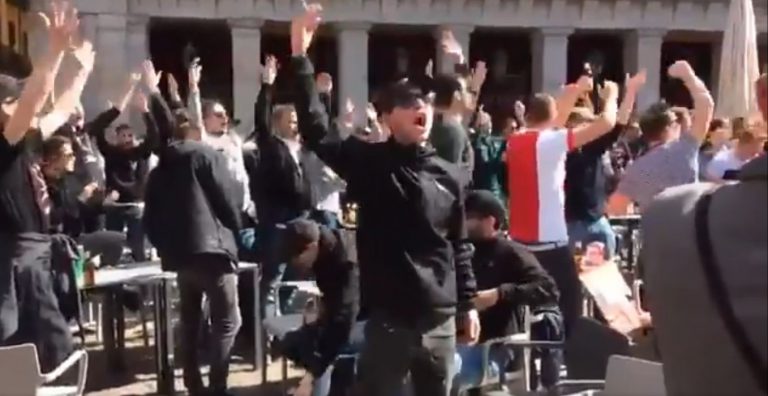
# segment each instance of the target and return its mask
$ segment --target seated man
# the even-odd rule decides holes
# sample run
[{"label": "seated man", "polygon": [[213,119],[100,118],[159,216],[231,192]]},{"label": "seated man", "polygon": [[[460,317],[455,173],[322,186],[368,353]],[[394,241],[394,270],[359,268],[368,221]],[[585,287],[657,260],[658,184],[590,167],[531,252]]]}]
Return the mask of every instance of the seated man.
[{"label": "seated man", "polygon": [[[515,312],[523,306],[538,307],[557,304],[558,292],[553,280],[541,266],[535,257],[519,244],[502,236],[499,229],[505,216],[504,206],[491,191],[478,190],[470,193],[466,198],[465,205],[469,238],[475,248],[475,252],[472,262],[479,292],[473,302],[480,315],[481,329],[480,342],[520,332]],[[458,349],[464,365],[456,380],[462,383],[478,384],[483,380],[476,378],[476,367],[468,367],[467,363],[478,350],[470,347]],[[503,378],[503,371],[510,359],[509,355],[505,350],[500,352],[492,351],[491,358],[498,366]]]},{"label": "seated man", "polygon": [[296,395],[324,395],[330,384],[330,367],[340,352],[348,343],[352,327],[357,316],[359,303],[358,272],[356,261],[355,243],[348,230],[333,230],[309,220],[297,219],[286,224],[282,240],[282,248],[284,260],[298,272],[303,274],[312,273],[322,296],[317,320],[285,335],[280,348],[285,356],[309,371],[301,380]]}]

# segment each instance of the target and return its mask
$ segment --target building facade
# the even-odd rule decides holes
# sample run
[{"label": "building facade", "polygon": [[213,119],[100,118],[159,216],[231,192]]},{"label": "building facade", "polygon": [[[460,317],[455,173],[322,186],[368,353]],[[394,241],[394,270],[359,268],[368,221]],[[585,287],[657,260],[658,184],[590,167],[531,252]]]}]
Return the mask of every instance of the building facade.
[{"label": "building facade", "polygon": [[[613,78],[644,68],[648,70],[648,82],[639,99],[640,108],[665,95],[665,65],[677,56],[690,57],[708,71],[707,79],[716,84],[720,45],[728,14],[729,0],[326,0],[319,57],[336,78],[337,98],[340,102],[350,97],[362,113],[376,81],[397,72],[413,73],[433,58],[438,72],[452,69],[451,61],[440,56],[438,37],[442,29],[450,29],[472,60],[482,59],[488,61],[492,78],[500,88],[505,80],[519,94],[540,91],[554,92],[571,77],[578,66],[597,46]],[[253,101],[260,87],[259,64],[265,52],[282,52],[287,56],[287,21],[301,10],[300,0],[76,0],[85,36],[93,41],[98,54],[98,64],[83,100],[87,111],[98,111],[124,81],[125,73],[146,57],[161,58],[171,52],[179,52],[184,43],[161,45],[170,35],[174,21],[184,21],[190,34],[206,35],[202,31],[219,32],[193,44],[203,53],[211,53],[215,59],[203,59],[204,70],[218,70],[230,80],[217,83],[246,129],[252,124]],[[754,0],[761,47],[765,47],[767,0]],[[38,31],[30,40],[32,57],[44,39]],[[40,8],[40,0],[31,0],[32,9]],[[172,61],[181,63],[180,56],[173,55]],[[766,63],[763,51],[760,64]]]}]

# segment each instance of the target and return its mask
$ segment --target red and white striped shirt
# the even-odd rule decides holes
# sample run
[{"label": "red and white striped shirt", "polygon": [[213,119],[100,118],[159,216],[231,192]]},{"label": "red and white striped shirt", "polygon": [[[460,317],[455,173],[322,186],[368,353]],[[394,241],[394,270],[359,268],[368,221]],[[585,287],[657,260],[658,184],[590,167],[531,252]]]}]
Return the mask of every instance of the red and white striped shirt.
[{"label": "red and white striped shirt", "polygon": [[568,242],[568,235],[564,211],[565,197],[564,189],[565,175],[565,165],[567,154],[573,147],[573,134],[571,130],[561,129],[547,129],[542,131],[530,130],[508,136],[506,156],[509,200],[510,234],[515,240],[525,243],[548,242]]}]

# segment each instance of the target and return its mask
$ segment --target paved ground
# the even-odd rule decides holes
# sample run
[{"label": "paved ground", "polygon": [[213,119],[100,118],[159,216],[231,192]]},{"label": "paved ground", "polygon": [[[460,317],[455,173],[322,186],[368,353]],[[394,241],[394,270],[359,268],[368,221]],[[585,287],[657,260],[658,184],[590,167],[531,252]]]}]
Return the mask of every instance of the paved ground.
[{"label": "paved ground", "polygon": [[[125,370],[121,373],[115,373],[109,369],[104,351],[93,335],[89,335],[86,339],[86,344],[89,351],[89,369],[86,390],[86,394],[96,396],[139,395],[156,395],[156,391],[152,343],[148,349],[143,344],[140,326],[133,326],[126,333],[127,343],[125,353]],[[279,362],[271,364],[268,370],[268,384],[260,384],[261,373],[253,370],[249,353],[247,362],[240,356],[234,357],[235,363],[231,366],[229,382],[235,395],[246,395],[269,396],[281,394],[278,380],[281,376]],[[176,369],[176,387],[178,394],[185,394],[181,377],[181,369]],[[301,373],[291,368],[288,375],[294,379],[290,383],[295,383],[296,379]]]}]

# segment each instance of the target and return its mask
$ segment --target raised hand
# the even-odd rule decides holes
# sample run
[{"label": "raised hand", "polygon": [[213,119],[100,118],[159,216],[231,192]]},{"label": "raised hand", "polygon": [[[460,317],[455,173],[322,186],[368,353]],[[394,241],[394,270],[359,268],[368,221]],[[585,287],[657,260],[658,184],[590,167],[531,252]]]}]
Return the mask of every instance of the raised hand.
[{"label": "raised hand", "polygon": [[369,121],[377,121],[378,119],[378,115],[376,110],[373,104],[369,102],[366,108],[366,115]]},{"label": "raised hand", "polygon": [[272,55],[267,55],[265,62],[262,68],[262,81],[267,84],[272,85],[276,79],[278,67],[277,59]]},{"label": "raised hand", "polygon": [[472,73],[470,83],[470,90],[475,93],[479,93],[486,78],[488,70],[484,61],[478,61]]},{"label": "raised hand", "polygon": [[149,106],[148,101],[144,93],[140,91],[135,91],[132,98],[132,103],[134,107],[138,110],[143,113],[149,113]]},{"label": "raised hand", "polygon": [[80,65],[81,69],[87,71],[92,71],[95,61],[95,56],[96,54],[94,50],[91,42],[87,40],[82,40],[77,46],[73,48],[72,54],[77,60]]},{"label": "raised hand", "polygon": [[646,69],[643,69],[631,77],[627,73],[625,80],[625,86],[627,90],[631,90],[636,92],[646,83],[647,77],[647,73]]},{"label": "raised hand", "polygon": [[431,78],[433,78],[434,68],[434,64],[432,59],[430,59],[427,64],[425,68],[425,75]]},{"label": "raised hand", "polygon": [[179,85],[173,74],[169,73],[167,75],[167,80],[168,90],[170,97],[177,101],[181,101],[180,91],[179,90]]},{"label": "raised hand", "polygon": [[672,64],[668,69],[668,75],[671,77],[680,79],[684,80],[693,76],[695,76],[695,73],[691,66],[688,62],[683,60],[679,60]]},{"label": "raised hand", "polygon": [[619,92],[619,88],[617,84],[612,81],[606,80],[600,88],[599,87],[598,93],[600,97],[603,101],[615,100],[618,96]]},{"label": "raised hand", "polygon": [[526,111],[526,107],[525,106],[520,100],[516,100],[514,104],[514,114],[516,115],[518,119],[524,119]]},{"label": "raised hand", "polygon": [[157,91],[162,75],[162,71],[156,71],[153,62],[150,60],[145,60],[142,64],[142,80],[147,89],[151,91]]},{"label": "raised hand", "polygon": [[200,58],[194,58],[190,64],[188,71],[188,79],[189,87],[191,91],[195,91],[199,90],[199,85],[202,75],[202,66],[200,63]]},{"label": "raised hand", "polygon": [[318,75],[316,79],[317,88],[320,93],[324,93],[329,94],[332,92],[333,86],[333,81],[331,75],[327,73],[323,72]]},{"label": "raised hand", "polygon": [[49,42],[49,47],[51,51],[62,52],[69,48],[72,44],[73,37],[77,34],[79,23],[77,9],[67,2],[60,0],[52,0],[50,3],[50,11],[48,14],[42,13],[37,13],[41,19],[43,24],[48,32]]},{"label": "raised hand", "polygon": [[319,3],[306,4],[304,13],[294,18],[291,24],[291,46],[293,56],[302,56],[306,55],[307,51],[313,40],[314,36],[321,21],[323,8]]},{"label": "raised hand", "polygon": [[577,80],[576,85],[580,93],[591,92],[594,88],[594,82],[593,77],[587,75],[583,75]]},{"label": "raised hand", "polygon": [[441,45],[442,49],[445,54],[450,56],[454,58],[457,63],[463,64],[465,61],[463,50],[461,46],[455,38],[453,34],[450,30],[445,30],[442,32]]}]

